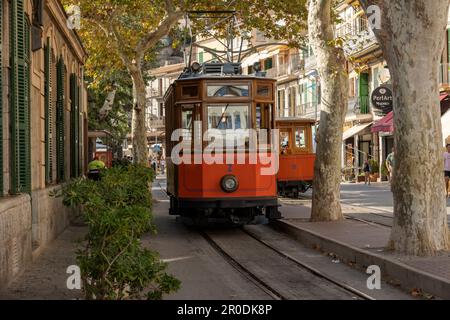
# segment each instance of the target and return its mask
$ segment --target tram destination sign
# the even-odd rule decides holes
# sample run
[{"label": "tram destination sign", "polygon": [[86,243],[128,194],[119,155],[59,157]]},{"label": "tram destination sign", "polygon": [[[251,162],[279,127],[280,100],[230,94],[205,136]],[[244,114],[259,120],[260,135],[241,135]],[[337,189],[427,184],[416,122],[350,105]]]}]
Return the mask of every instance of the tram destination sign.
[{"label": "tram destination sign", "polygon": [[393,110],[393,94],[391,89],[385,86],[380,86],[373,91],[371,98],[372,104],[375,110],[378,112],[386,114]]}]

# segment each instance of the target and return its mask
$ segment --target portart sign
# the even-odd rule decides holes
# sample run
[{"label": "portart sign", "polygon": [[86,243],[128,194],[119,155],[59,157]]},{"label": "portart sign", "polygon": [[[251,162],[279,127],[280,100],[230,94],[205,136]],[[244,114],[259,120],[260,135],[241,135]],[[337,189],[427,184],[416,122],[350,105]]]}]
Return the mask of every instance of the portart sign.
[{"label": "portart sign", "polygon": [[391,89],[385,86],[380,86],[374,90],[371,97],[372,105],[376,112],[387,114],[393,110],[393,94]]}]

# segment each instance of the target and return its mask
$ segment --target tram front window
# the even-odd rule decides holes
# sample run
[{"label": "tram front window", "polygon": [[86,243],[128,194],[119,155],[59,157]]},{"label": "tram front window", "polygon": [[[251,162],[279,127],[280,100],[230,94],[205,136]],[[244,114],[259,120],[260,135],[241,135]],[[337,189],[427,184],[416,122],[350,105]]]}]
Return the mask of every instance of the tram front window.
[{"label": "tram front window", "polygon": [[236,132],[233,130],[244,130],[249,129],[249,105],[237,105],[221,104],[219,105],[208,105],[208,129],[217,129],[222,131],[222,138],[225,144],[225,139],[245,141],[246,146],[248,143],[248,134],[244,137],[241,136],[244,132]]}]

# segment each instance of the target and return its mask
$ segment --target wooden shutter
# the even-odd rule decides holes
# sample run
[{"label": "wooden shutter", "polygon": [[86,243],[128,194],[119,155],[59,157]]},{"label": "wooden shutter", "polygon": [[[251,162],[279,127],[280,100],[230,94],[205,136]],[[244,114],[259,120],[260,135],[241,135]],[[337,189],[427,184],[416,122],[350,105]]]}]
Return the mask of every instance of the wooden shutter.
[{"label": "wooden shutter", "polygon": [[[0,27],[0,196],[3,196],[4,185],[3,174],[3,155],[4,157],[3,150],[3,80],[3,41],[3,29],[4,28]],[[0,26],[3,26],[3,1],[0,1]]]},{"label": "wooden shutter", "polygon": [[57,91],[56,120],[56,124],[57,162],[57,178],[59,183],[65,181],[65,156],[64,158],[65,150],[65,135],[64,112],[64,102],[65,94],[64,83],[65,85],[64,76],[64,62],[63,57],[60,57],[57,66]]},{"label": "wooden shutter", "polygon": [[52,105],[53,101],[52,96],[53,98],[52,89],[53,85],[52,80],[52,67],[53,63],[52,58],[52,54],[50,38],[47,38],[47,44],[44,49],[45,55],[45,64],[44,68],[45,78],[45,170],[46,184],[49,184],[53,182],[53,109]]},{"label": "wooden shutter", "polygon": [[366,114],[369,113],[369,74],[367,73],[361,73],[359,79],[359,100],[361,112],[362,114]]},{"label": "wooden shutter", "polygon": [[10,11],[10,44],[11,76],[10,83],[11,87],[10,92],[10,118],[11,140],[11,193],[31,192],[31,177],[30,128],[30,26],[24,12],[23,0],[12,0]]},{"label": "wooden shutter", "polygon": [[79,120],[78,113],[79,106],[78,89],[77,78],[76,74],[71,74],[70,79],[70,87],[71,109],[71,177],[79,177],[79,133],[78,124]]}]

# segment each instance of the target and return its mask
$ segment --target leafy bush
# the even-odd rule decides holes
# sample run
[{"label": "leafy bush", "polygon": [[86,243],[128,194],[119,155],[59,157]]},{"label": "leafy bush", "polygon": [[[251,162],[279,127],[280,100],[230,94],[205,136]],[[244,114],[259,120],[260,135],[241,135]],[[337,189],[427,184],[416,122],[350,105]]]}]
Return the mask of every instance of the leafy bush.
[{"label": "leafy bush", "polygon": [[157,253],[142,247],[140,237],[147,232],[156,232],[155,227],[152,222],[151,207],[151,194],[149,186],[153,178],[152,170],[141,166],[129,165],[114,167],[102,172],[100,181],[77,179],[68,184],[62,191],[63,201],[66,206],[81,206],[84,219],[89,229],[84,244],[77,252],[77,262],[82,272],[83,289],[87,299],[133,299],[145,297],[149,299],[161,299],[163,295],[177,290],[180,285],[179,281],[165,272],[167,265],[160,260]]}]

